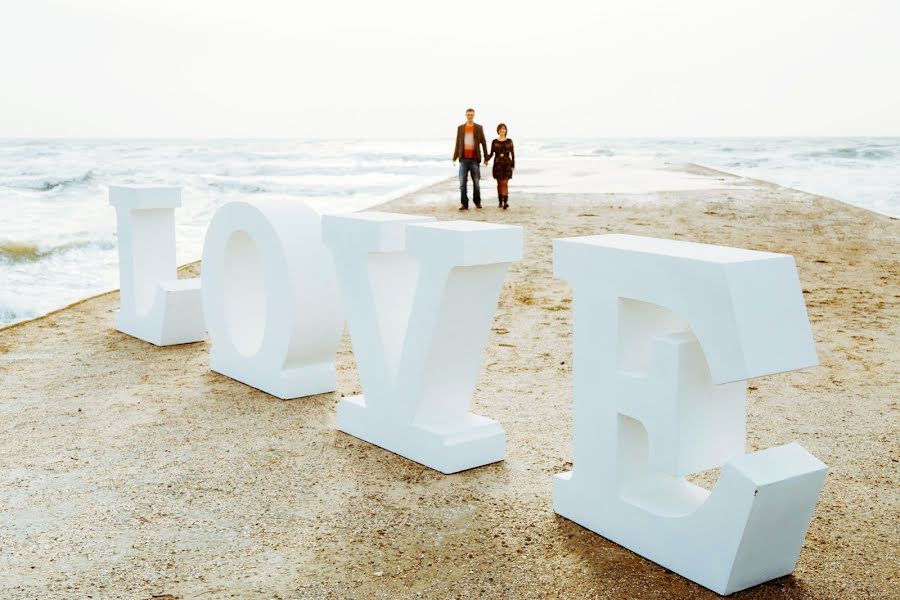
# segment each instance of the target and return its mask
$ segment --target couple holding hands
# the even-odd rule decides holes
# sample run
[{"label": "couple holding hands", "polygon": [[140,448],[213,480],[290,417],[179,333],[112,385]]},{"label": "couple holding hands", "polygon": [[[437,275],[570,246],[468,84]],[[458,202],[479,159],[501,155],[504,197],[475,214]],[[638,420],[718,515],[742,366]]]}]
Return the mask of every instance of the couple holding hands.
[{"label": "couple holding hands", "polygon": [[461,210],[468,210],[467,180],[470,173],[473,184],[473,198],[476,208],[481,208],[480,185],[480,165],[482,154],[480,150],[484,149],[484,165],[487,166],[491,158],[495,158],[492,174],[497,183],[498,208],[508,209],[508,182],[512,177],[515,166],[515,159],[513,143],[507,136],[507,127],[501,122],[497,127],[498,138],[492,141],[490,153],[488,152],[482,126],[474,122],[474,109],[470,108],[466,111],[466,122],[458,127],[453,162],[460,161],[459,172]]}]

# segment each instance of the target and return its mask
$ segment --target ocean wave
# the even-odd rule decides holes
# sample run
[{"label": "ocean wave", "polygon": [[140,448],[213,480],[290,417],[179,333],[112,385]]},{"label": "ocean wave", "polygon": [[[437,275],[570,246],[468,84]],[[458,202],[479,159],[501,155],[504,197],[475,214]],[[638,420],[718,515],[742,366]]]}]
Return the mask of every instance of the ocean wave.
[{"label": "ocean wave", "polygon": [[91,182],[94,178],[94,171],[90,170],[79,176],[60,179],[43,179],[35,181],[25,182],[12,182],[11,187],[18,187],[22,189],[27,189],[45,192],[76,186]]},{"label": "ocean wave", "polygon": [[761,158],[752,159],[752,158],[727,162],[726,167],[739,169],[744,168],[755,168],[765,163],[769,162],[769,158],[763,157]]},{"label": "ocean wave", "polygon": [[17,321],[36,316],[34,311],[22,313],[11,308],[0,305],[0,326],[13,323]]},{"label": "ocean wave", "polygon": [[[559,149],[554,148],[547,153],[552,155],[584,158],[597,157],[612,157],[617,156],[617,153],[609,147],[598,147],[587,144],[569,147],[562,151]],[[538,152],[544,153],[545,149],[543,145]],[[552,146],[547,147],[552,149]]]},{"label": "ocean wave", "polygon": [[282,175],[232,174],[227,175],[203,174],[198,176],[195,184],[198,189],[206,188],[215,192],[255,195],[260,194],[289,194],[305,197],[318,197],[323,195],[333,195],[344,196],[358,193],[375,192],[403,187],[409,182],[421,181],[433,175],[433,170],[419,169],[402,170],[396,168],[389,171],[366,168],[353,169],[345,167],[328,168],[324,167],[316,167]]},{"label": "ocean wave", "polygon": [[889,159],[894,156],[894,152],[890,150],[876,149],[866,149],[862,151],[862,158],[873,160]]},{"label": "ocean wave", "polygon": [[348,156],[358,160],[376,163],[388,163],[394,161],[405,163],[442,163],[447,161],[446,156],[430,154],[412,154],[392,152],[353,152],[348,154]]},{"label": "ocean wave", "polygon": [[795,154],[793,158],[802,159],[819,159],[828,158],[851,159],[876,160],[883,160],[895,158],[896,153],[892,150],[885,147],[847,147],[833,148],[826,150],[820,150]]},{"label": "ocean wave", "polygon": [[71,242],[47,248],[43,248],[37,244],[25,242],[5,241],[0,241],[0,262],[11,264],[34,263],[55,256],[76,250],[92,248],[103,250],[109,250],[115,248],[115,241],[89,241]]},{"label": "ocean wave", "polygon": [[259,184],[230,180],[216,180],[214,181],[208,181],[207,184],[210,187],[220,191],[231,192],[236,192],[252,194],[265,193],[271,190]]},{"label": "ocean wave", "polygon": [[572,143],[562,142],[541,143],[538,147],[538,152],[566,149],[570,147]]}]

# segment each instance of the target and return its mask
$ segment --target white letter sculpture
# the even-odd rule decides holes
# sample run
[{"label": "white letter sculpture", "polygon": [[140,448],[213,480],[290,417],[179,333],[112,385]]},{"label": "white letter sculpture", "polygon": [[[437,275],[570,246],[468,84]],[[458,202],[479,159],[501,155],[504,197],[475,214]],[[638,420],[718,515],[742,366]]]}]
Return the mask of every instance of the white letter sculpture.
[{"label": "white letter sculpture", "polygon": [[[745,379],[817,365],[817,358],[794,261],[792,256],[618,234],[554,240],[554,276],[568,280],[573,290],[574,351],[573,471],[554,476],[554,511],[718,593],[729,594],[793,571],[828,468],[796,443],[745,455]],[[683,476],[722,465],[719,481],[710,492],[685,480]]]},{"label": "white letter sculpture", "polygon": [[343,327],[343,322],[332,257],[321,241],[321,216],[305,203],[295,200],[268,200],[253,202],[231,202],[218,209],[211,222],[205,239],[202,258],[203,302],[211,342],[210,369],[282,399],[295,398],[333,391],[336,387],[335,357]]},{"label": "white letter sculpture", "polygon": [[366,211],[348,216],[325,216],[323,221],[324,241],[333,251],[346,309],[353,347],[365,396],[343,398],[337,408],[337,429],[444,473],[451,473],[503,460],[505,453],[505,435],[500,423],[468,412],[480,368],[480,361],[508,263],[521,259],[523,241],[522,228],[468,221],[435,222],[432,218]]},{"label": "white letter sculpture", "polygon": [[178,280],[177,275],[174,209],[181,205],[180,187],[109,186],[109,203],[116,208],[120,283],[120,308],[116,317],[116,330],[159,346],[164,346],[202,341],[205,334],[201,295],[201,284],[198,278]]}]

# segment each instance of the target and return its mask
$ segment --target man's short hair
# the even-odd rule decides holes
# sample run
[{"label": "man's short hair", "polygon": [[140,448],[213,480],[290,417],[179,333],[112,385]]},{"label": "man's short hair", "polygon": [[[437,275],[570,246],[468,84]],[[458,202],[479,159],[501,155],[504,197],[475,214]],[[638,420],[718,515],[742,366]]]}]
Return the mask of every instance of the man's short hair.
[{"label": "man's short hair", "polygon": [[469,112],[473,112],[473,113],[475,112],[473,108],[467,108],[465,112],[467,113]]}]

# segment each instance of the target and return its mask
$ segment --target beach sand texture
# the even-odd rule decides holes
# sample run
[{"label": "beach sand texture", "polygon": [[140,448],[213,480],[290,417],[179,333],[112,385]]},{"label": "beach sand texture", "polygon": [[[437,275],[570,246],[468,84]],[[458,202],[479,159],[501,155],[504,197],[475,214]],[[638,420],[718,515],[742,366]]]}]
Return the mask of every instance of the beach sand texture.
[{"label": "beach sand texture", "polygon": [[[146,598],[168,594],[180,598],[432,597],[715,598],[715,594],[552,513],[551,475],[571,468],[571,291],[552,277],[552,238],[618,232],[790,253],[796,259],[822,365],[749,382],[748,450],[797,441],[831,467],[795,573],[738,594],[734,598],[884,598],[900,596],[900,427],[900,347],[900,222],[824,198],[690,166],[695,174],[722,179],[723,189],[633,194],[518,193],[512,180],[509,212],[498,211],[491,191],[482,210],[458,214],[456,182],[449,181],[389,203],[382,210],[525,225],[525,259],[510,268],[484,357],[472,411],[500,421],[508,436],[506,461],[448,477],[334,430],[337,398],[362,392],[346,334],[338,356],[338,392],[284,402],[208,370],[208,343],[159,349],[113,330],[117,293],[106,294],[0,333],[0,598]],[[714,472],[697,478],[711,485]]]}]

